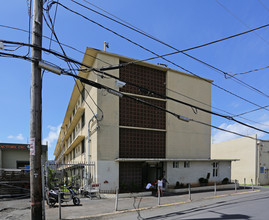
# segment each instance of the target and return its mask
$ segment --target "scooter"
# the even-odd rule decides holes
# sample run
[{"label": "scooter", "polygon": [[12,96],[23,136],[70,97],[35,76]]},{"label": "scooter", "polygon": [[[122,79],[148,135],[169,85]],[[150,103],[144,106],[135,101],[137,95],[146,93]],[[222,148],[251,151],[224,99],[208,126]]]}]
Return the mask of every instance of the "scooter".
[{"label": "scooter", "polygon": [[[79,205],[80,203],[80,199],[76,196],[77,194],[72,188],[72,186],[68,186],[66,187],[69,191],[70,193],[71,194],[67,197],[66,198],[64,192],[60,192],[60,198],[61,203],[65,202],[69,202],[69,201],[73,200],[73,204],[75,205]],[[46,201],[47,199],[47,203],[50,207],[54,207],[57,202],[59,202],[58,198],[59,194],[59,193],[54,190],[48,190],[46,196],[47,196]]]}]

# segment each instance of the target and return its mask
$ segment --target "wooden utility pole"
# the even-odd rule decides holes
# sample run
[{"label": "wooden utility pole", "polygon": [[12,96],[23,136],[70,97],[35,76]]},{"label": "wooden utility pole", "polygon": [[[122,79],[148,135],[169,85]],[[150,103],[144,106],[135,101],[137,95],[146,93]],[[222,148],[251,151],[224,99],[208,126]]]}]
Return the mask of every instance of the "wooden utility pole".
[{"label": "wooden utility pole", "polygon": [[[42,50],[32,47],[32,53],[31,74],[31,106],[30,129],[30,185],[31,207],[31,220],[42,220],[42,189],[41,166],[41,126],[42,104],[42,87],[41,70],[38,66],[38,63],[41,59]],[[42,16],[43,0],[33,0],[32,42],[32,45],[39,47],[42,47]]]}]

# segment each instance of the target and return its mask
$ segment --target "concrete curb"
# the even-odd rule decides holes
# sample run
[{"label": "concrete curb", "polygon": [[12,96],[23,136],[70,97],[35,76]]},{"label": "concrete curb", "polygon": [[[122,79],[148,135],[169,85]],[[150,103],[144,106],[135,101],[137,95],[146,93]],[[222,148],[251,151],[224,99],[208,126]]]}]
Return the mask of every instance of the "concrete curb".
[{"label": "concrete curb", "polygon": [[[119,193],[118,196],[120,198],[127,198],[138,197],[151,196],[152,194],[152,192],[151,191],[147,191],[147,192],[131,193]],[[101,198],[116,198],[116,194],[100,194],[101,196]]]},{"label": "concrete curb", "polygon": [[[124,210],[120,211],[111,212],[107,213],[97,214],[98,215],[83,216],[75,218],[67,218],[61,220],[82,220],[91,219],[108,216],[120,214],[124,213],[140,211],[153,209],[162,207],[166,207],[171,206],[185,204],[193,202],[192,200],[187,200],[189,201],[185,201],[173,203],[164,204],[155,206],[141,208]],[[253,193],[260,192],[260,190],[256,190],[254,191],[241,192],[226,194],[220,195],[208,197],[206,197],[195,201],[198,201],[206,199],[212,199],[216,198],[225,197],[236,195],[248,194]]]},{"label": "concrete curb", "polygon": [[[191,192],[198,192],[209,191],[213,191],[215,186],[213,185],[214,186],[209,186],[195,187],[191,188]],[[216,185],[216,189],[219,190],[226,190],[233,189],[235,188],[235,184],[227,184],[223,185]],[[183,188],[181,189],[166,189],[167,192],[176,193],[184,193],[188,192],[188,188]],[[237,188],[239,188],[239,186],[237,183]]]}]

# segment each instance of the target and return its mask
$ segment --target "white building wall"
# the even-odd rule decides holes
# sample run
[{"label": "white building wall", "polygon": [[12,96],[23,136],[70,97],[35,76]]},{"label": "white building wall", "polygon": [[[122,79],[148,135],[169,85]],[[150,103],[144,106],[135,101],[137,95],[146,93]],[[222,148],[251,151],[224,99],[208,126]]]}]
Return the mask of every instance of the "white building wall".
[{"label": "white building wall", "polygon": [[9,168],[16,169],[17,167],[17,161],[29,161],[30,159],[29,151],[27,150],[4,150],[6,151],[2,151],[2,159],[3,157],[2,166],[4,168]]},{"label": "white building wall", "polygon": [[213,177],[213,162],[215,161],[190,161],[190,167],[186,168],[184,168],[184,162],[180,161],[179,163],[179,167],[177,168],[173,168],[173,162],[167,162],[167,179],[171,186],[176,185],[177,180],[180,183],[186,184],[188,183],[195,184],[199,184],[199,178],[207,178],[208,173],[210,173],[209,183],[210,182],[220,182],[225,178],[231,179],[231,168],[230,170],[231,162],[229,161],[219,161],[218,175],[217,177]]},{"label": "white building wall", "polygon": [[[215,144],[212,144],[211,149],[211,159],[239,159],[239,161],[233,161],[232,164],[231,178],[238,180],[240,184],[243,184],[245,178],[247,184],[251,184],[251,178],[253,181],[253,183],[257,184],[257,145],[256,140],[251,139],[243,137],[244,138],[240,138],[228,141]],[[256,138],[256,135],[252,135],[253,138]]]},{"label": "white building wall", "polygon": [[95,182],[101,183],[101,190],[103,191],[114,192],[119,185],[119,163],[114,161],[100,160],[97,163],[97,181]]}]

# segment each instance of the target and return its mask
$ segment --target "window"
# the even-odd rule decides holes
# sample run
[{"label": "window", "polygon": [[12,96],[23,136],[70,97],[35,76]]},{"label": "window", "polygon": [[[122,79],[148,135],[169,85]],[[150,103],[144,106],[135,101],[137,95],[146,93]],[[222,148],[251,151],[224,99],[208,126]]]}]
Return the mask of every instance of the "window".
[{"label": "window", "polygon": [[184,161],[184,168],[189,168],[190,166],[190,161]]},{"label": "window", "polygon": [[214,162],[213,165],[213,177],[217,177],[218,175],[218,171],[219,163],[218,162]]},{"label": "window", "polygon": [[73,131],[73,140],[75,140],[75,128]]},{"label": "window", "polygon": [[173,164],[173,168],[179,168],[179,162],[178,161],[174,161]]},{"label": "window", "polygon": [[83,139],[81,143],[81,150],[82,152],[81,153],[83,154],[85,150],[85,139]]},{"label": "window", "polygon": [[81,123],[82,125],[81,124],[82,128],[83,128],[85,124],[85,112],[84,112],[81,117]]},{"label": "window", "polygon": [[73,149],[73,160],[75,157],[75,149]]}]

